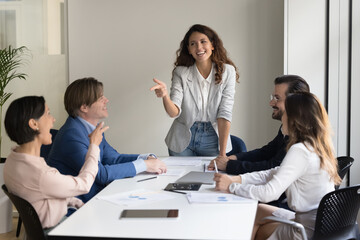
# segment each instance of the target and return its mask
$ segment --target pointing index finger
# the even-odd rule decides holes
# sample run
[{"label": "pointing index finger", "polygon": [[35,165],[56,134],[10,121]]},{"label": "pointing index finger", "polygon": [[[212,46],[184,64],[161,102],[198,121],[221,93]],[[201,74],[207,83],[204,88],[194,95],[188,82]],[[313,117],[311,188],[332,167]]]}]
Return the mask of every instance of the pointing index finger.
[{"label": "pointing index finger", "polygon": [[160,85],[156,85],[151,88],[150,89],[151,91],[162,88],[162,86]]}]

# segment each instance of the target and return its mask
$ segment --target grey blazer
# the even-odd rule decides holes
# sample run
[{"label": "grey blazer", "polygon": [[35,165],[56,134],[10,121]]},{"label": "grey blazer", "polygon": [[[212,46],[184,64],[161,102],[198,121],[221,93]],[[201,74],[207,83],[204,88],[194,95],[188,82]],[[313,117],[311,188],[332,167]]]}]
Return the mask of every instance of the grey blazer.
[{"label": "grey blazer", "polygon": [[[175,152],[183,152],[189,144],[191,139],[191,133],[190,129],[199,113],[201,101],[201,91],[196,79],[197,73],[196,65],[194,64],[193,66],[187,67],[182,66],[176,67],[172,81],[170,97],[173,102],[180,110],[179,114],[175,119],[165,139],[168,148]],[[223,118],[231,122],[235,91],[236,74],[233,66],[226,64],[224,64],[225,69],[222,75],[222,82],[216,85],[214,81],[211,82],[209,91],[207,108],[206,111],[211,123],[218,135],[217,118]],[[226,152],[229,152],[232,148],[229,135],[228,137]]]}]

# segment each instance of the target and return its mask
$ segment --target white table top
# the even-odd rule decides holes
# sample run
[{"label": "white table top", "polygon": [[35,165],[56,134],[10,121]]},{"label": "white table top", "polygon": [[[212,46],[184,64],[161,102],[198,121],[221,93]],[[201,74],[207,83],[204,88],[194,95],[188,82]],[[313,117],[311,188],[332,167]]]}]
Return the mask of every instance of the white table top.
[{"label": "white table top", "polygon": [[[228,204],[216,203],[207,204],[195,203],[190,204],[187,199],[185,194],[165,192],[174,196],[174,198],[140,205],[132,206],[117,205],[95,197],[93,198],[53,230],[49,234],[50,239],[58,239],[79,237],[94,238],[136,238],[159,239],[250,239],[257,206],[257,201],[245,201],[242,203],[232,203]],[[165,188],[168,183],[175,182],[181,176],[160,176],[156,179],[139,182],[137,180],[149,177],[149,175],[140,174],[132,178],[122,179],[114,181],[101,191],[97,196],[106,196],[121,192],[126,192],[138,189],[161,190]],[[123,209],[179,209],[179,217],[174,219],[165,218],[157,219],[152,218],[148,219],[118,219]],[[189,171],[203,171],[203,165],[199,166],[168,166],[169,169],[181,168],[186,170],[185,173]],[[199,192],[215,192],[214,185],[202,185]]]}]

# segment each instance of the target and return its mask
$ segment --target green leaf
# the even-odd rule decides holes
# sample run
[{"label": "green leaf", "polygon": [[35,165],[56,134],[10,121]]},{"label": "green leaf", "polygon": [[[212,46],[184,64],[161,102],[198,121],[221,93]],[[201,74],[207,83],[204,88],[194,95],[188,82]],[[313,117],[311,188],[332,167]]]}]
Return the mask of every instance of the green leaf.
[{"label": "green leaf", "polygon": [[12,93],[5,93],[5,89],[10,82],[14,79],[21,79],[26,80],[27,74],[19,72],[18,73],[18,69],[22,66],[28,62],[25,56],[29,56],[29,50],[24,46],[18,48],[14,48],[11,46],[0,50],[0,107],[8,100]]}]

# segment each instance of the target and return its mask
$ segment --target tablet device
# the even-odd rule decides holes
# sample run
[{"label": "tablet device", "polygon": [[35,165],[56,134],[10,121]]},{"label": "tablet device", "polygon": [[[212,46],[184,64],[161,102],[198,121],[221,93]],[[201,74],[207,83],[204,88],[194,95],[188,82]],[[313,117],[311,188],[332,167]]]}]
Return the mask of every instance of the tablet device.
[{"label": "tablet device", "polygon": [[165,190],[168,191],[178,190],[189,191],[198,191],[202,184],[200,183],[170,183],[166,186]]},{"label": "tablet device", "polygon": [[120,217],[120,219],[127,218],[177,218],[178,216],[179,210],[177,209],[124,209],[121,214]]},{"label": "tablet device", "polygon": [[214,177],[214,173],[212,172],[203,172],[191,171],[177,180],[176,182],[179,183],[197,183],[208,184],[212,184],[214,183],[213,179]]}]

